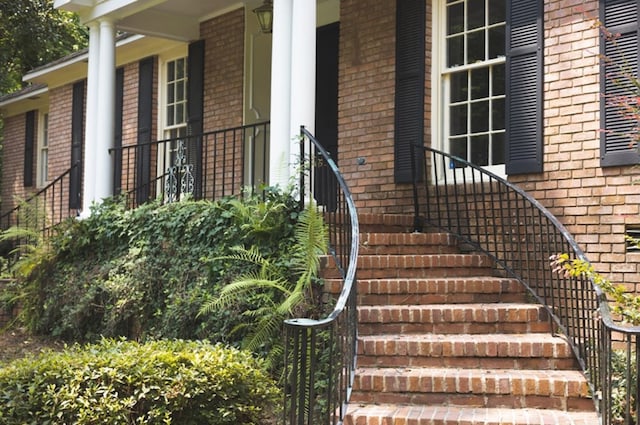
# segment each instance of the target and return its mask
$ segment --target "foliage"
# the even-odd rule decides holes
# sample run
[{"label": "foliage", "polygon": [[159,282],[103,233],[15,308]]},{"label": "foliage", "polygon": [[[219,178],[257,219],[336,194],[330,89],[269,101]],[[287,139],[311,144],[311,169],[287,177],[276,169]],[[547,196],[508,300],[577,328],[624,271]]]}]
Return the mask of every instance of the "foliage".
[{"label": "foliage", "polygon": [[568,254],[562,253],[551,257],[552,266],[555,272],[561,273],[567,277],[583,277],[590,280],[604,292],[612,303],[612,311],[620,317],[622,321],[635,325],[640,325],[640,297],[636,295],[629,293],[623,285],[613,283],[595,271],[594,267],[589,262],[579,259],[570,259]]},{"label": "foliage", "polygon": [[45,424],[59,423],[76,424],[214,424],[263,424],[266,417],[274,414],[273,409],[279,398],[277,387],[266,373],[261,363],[246,352],[204,342],[188,342],[180,340],[151,341],[145,344],[104,339],[97,344],[83,347],[76,345],[61,352],[45,352],[37,356],[14,361],[0,368],[0,422],[7,425],[32,423]]},{"label": "foliage", "polygon": [[[203,338],[236,344],[244,335],[230,333],[243,321],[237,314],[222,309],[204,317],[197,314],[202,304],[215,297],[222,287],[244,271],[245,267],[231,261],[222,261],[206,266],[202,259],[232,255],[231,247],[238,245],[257,246],[264,257],[284,269],[290,261],[286,254],[292,252],[294,224],[298,216],[298,204],[289,194],[268,190],[264,198],[248,197],[241,202],[234,199],[224,199],[217,201],[184,201],[168,205],[146,204],[134,210],[127,210],[122,202],[114,199],[93,207],[91,215],[83,220],[70,219],[57,227],[50,239],[51,255],[36,255],[30,259],[34,264],[31,272],[20,278],[11,295],[22,300],[22,322],[33,332],[47,334],[75,341],[94,341],[100,336],[123,336],[136,339],[155,338]],[[262,297],[248,297],[243,304],[250,309],[257,309],[270,301]],[[263,231],[268,221],[270,231]]]},{"label": "foliage", "polygon": [[[319,267],[319,257],[327,252],[328,244],[328,233],[321,215],[313,204],[302,212],[296,225],[294,235],[295,243],[290,248],[290,260],[288,264],[279,264],[272,261],[261,253],[261,249],[254,245],[249,248],[242,246],[236,246],[232,255],[212,258],[209,263],[213,265],[220,261],[233,261],[250,266],[249,270],[238,277],[222,289],[219,296],[204,304],[200,310],[203,315],[218,311],[225,311],[231,308],[242,306],[244,310],[240,314],[245,320],[235,330],[249,328],[250,332],[243,338],[243,347],[252,351],[266,350],[269,354],[268,358],[270,366],[275,366],[282,352],[281,338],[283,321],[293,316],[306,317],[317,315],[316,309],[319,304],[318,293],[314,288]],[[263,295],[268,301],[253,308],[244,309],[244,299]]]},{"label": "foliage", "polygon": [[28,71],[81,49],[87,45],[88,36],[86,28],[79,24],[78,17],[71,13],[53,8],[53,0],[12,0],[0,2],[0,67],[3,71],[0,75],[0,94],[8,93],[18,90],[22,87],[22,76]]}]

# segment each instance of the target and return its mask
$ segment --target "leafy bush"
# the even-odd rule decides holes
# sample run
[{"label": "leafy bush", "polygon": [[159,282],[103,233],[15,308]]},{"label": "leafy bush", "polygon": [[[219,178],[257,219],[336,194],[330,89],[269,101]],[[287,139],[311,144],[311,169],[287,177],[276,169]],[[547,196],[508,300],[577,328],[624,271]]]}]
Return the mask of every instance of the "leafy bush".
[{"label": "leafy bush", "polygon": [[276,413],[272,410],[279,398],[278,391],[259,361],[246,352],[202,342],[170,341],[155,341],[144,344],[103,339],[100,343],[83,347],[76,345],[62,352],[45,352],[36,357],[17,360],[0,368],[0,422],[7,425],[32,423],[43,424],[183,424],[263,424]]},{"label": "leafy bush", "polygon": [[[47,334],[75,341],[95,341],[101,336],[114,337],[122,336],[135,339],[160,338],[207,339],[235,344],[245,336],[241,333],[229,337],[230,331],[240,323],[238,315],[222,309],[198,318],[197,313],[203,304],[216,297],[222,287],[246,270],[246,266],[229,260],[206,265],[203,258],[228,256],[233,246],[257,246],[264,257],[284,268],[289,263],[295,223],[298,217],[298,204],[289,194],[268,190],[263,197],[247,197],[241,201],[229,198],[216,201],[186,201],[165,205],[150,203],[128,211],[122,202],[111,200],[93,208],[91,216],[83,220],[72,219],[62,224],[49,240],[47,254],[31,257],[28,272],[21,275],[11,294],[1,299],[19,300],[22,305],[20,321],[33,332]],[[256,308],[270,300],[255,296],[244,299],[245,307]]]}]

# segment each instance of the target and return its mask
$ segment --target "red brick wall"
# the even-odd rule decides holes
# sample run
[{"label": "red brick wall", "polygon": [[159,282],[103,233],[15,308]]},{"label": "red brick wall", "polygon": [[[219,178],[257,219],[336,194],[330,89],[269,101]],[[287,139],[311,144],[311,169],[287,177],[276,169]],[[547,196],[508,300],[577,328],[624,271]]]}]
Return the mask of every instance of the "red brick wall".
[{"label": "red brick wall", "polygon": [[636,166],[600,167],[600,138],[599,107],[601,99],[599,81],[599,31],[594,25],[599,3],[594,0],[583,1],[545,0],[545,99],[544,174],[516,176],[510,178],[538,199],[566,225],[588,257],[600,272],[618,282],[624,282],[631,290],[640,291],[639,254],[626,253],[624,237],[626,225],[640,223],[640,186],[633,183],[640,178],[640,169]]},{"label": "red brick wall", "polygon": [[[399,186],[394,183],[395,31],[395,1],[368,0],[364,1],[346,0],[341,2],[339,81],[339,165],[351,189],[360,212],[380,212],[397,213],[411,210],[411,186],[404,184]],[[426,59],[425,98],[425,140],[429,140],[430,93],[431,77],[431,2],[427,2]],[[357,165],[358,156],[367,160],[364,165]]]},{"label": "red brick wall", "polygon": [[[242,8],[212,19],[201,24],[201,38],[205,40],[205,60],[204,109],[203,129],[205,133],[239,126],[243,124],[244,51],[244,9]],[[213,194],[209,189],[214,190],[210,185],[202,195],[208,197],[234,193],[238,193],[243,185],[239,171],[242,167],[242,159],[240,155],[233,156],[230,137],[225,143],[215,143],[211,140],[205,143],[204,158],[208,159],[204,172],[208,174],[207,181],[214,182],[214,172],[217,185]],[[242,141],[236,138],[236,149],[240,149],[239,145]]]}]

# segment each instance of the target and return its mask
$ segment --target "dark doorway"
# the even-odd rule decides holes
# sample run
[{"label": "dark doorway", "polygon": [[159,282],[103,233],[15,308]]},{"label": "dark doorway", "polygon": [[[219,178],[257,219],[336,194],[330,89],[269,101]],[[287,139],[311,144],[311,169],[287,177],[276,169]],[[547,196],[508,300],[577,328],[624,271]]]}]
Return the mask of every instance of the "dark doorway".
[{"label": "dark doorway", "polygon": [[[317,29],[316,66],[316,100],[315,133],[317,139],[330,154],[334,161],[338,164],[338,69],[339,35],[339,21]],[[314,186],[315,197],[319,205],[323,205],[329,210],[334,210],[336,205],[337,189],[337,181],[333,178],[333,174],[325,166],[317,169]]]}]

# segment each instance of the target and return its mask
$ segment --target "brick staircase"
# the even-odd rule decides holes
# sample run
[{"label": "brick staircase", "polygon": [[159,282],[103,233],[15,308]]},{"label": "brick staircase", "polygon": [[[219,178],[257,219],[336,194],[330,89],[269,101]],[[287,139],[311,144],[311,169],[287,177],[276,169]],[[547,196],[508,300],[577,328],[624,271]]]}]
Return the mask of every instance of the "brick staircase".
[{"label": "brick staircase", "polygon": [[[358,365],[352,396],[345,421],[346,425],[553,424],[595,425],[599,423],[585,378],[578,369],[570,348],[562,337],[553,335],[547,313],[541,305],[529,303],[526,294],[517,281],[498,276],[489,257],[474,252],[461,252],[452,236],[439,233],[408,233],[406,218],[389,216],[368,216],[361,219],[361,245],[358,271],[359,311]],[[328,287],[336,289],[340,282],[330,280]],[[386,220],[386,225],[375,225]]]}]

